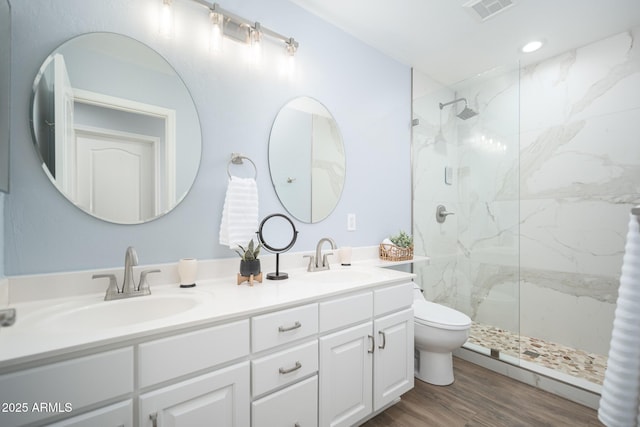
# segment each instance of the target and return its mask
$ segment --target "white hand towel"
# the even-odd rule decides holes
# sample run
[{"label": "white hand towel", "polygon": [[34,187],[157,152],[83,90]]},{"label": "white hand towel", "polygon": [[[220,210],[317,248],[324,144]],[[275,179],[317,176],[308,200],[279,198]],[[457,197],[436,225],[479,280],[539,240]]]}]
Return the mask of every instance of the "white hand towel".
[{"label": "white hand towel", "polygon": [[256,181],[252,178],[241,178],[232,176],[229,181],[223,208],[219,238],[220,245],[228,245],[231,249],[235,249],[239,245],[246,247],[247,243],[253,238],[258,228],[258,194]]},{"label": "white hand towel", "polygon": [[640,402],[640,217],[631,214],[627,236],[618,296],[607,367],[604,378],[598,414],[599,419],[607,426],[638,426],[640,418],[639,410]]}]

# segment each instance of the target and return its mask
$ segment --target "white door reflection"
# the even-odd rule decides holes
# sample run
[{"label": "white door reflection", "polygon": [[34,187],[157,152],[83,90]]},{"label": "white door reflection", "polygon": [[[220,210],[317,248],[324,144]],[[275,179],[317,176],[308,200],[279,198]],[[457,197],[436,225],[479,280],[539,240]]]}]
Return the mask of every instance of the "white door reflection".
[{"label": "white door reflection", "polygon": [[75,88],[71,86],[63,55],[55,54],[54,61],[55,172],[55,184],[73,203],[96,217],[122,223],[138,223],[157,216],[175,204],[175,111],[157,106]]},{"label": "white door reflection", "polygon": [[45,60],[34,82],[31,120],[35,146],[42,160],[43,169],[57,189],[76,206],[95,217],[112,222],[126,224],[143,223],[169,212],[183,199],[194,180],[200,160],[201,138],[199,122],[193,102],[183,82],[168,63],[154,51],[133,39],[110,33],[84,34],[63,44]]}]

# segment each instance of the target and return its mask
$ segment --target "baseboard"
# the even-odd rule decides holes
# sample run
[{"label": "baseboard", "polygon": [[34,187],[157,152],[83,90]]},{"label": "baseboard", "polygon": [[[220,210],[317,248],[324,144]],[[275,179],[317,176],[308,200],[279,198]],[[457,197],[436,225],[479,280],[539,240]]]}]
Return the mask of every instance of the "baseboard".
[{"label": "baseboard", "polygon": [[572,401],[596,410],[598,409],[600,397],[600,386],[559,373],[543,367],[539,367],[534,364],[519,360],[510,361],[493,358],[479,351],[467,348],[461,348],[453,352],[455,356],[490,370]]}]

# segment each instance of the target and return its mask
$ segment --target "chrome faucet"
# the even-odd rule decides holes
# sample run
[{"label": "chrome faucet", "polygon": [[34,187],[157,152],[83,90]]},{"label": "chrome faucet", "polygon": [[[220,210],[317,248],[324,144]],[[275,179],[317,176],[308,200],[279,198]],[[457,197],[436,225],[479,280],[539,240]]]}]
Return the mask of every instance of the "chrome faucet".
[{"label": "chrome faucet", "polygon": [[138,266],[138,257],[136,252],[134,248],[130,246],[127,249],[125,255],[125,267],[123,283],[122,288],[122,293],[130,293],[134,291],[136,287],[134,282],[133,275],[133,266]]},{"label": "chrome faucet", "polygon": [[[309,272],[326,270],[330,269],[329,263],[327,257],[333,253],[327,253],[322,255],[322,246],[324,242],[329,242],[332,250],[337,249],[337,245],[333,239],[327,237],[320,239],[318,243],[317,242],[315,257],[312,255],[304,255],[310,258],[309,263],[307,270]],[[320,264],[320,259],[322,257],[322,261]]]},{"label": "chrome faucet", "polygon": [[118,287],[115,274],[96,274],[92,276],[93,279],[100,278],[110,278],[109,285],[105,295],[105,301],[147,295],[151,294],[150,288],[146,278],[148,274],[160,272],[160,269],[146,270],[141,272],[138,285],[136,286],[133,276],[133,267],[138,265],[138,259],[136,251],[133,247],[128,247],[125,256],[125,269],[122,287]]}]

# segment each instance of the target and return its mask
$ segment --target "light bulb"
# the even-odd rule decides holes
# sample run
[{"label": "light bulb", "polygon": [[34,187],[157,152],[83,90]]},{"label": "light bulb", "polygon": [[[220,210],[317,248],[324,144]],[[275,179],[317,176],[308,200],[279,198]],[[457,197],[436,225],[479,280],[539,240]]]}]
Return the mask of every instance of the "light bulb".
[{"label": "light bulb", "polygon": [[535,40],[530,42],[529,42],[522,47],[521,50],[524,53],[531,53],[535,51],[536,51],[542,47],[543,43],[542,41]]},{"label": "light bulb", "polygon": [[222,51],[223,38],[223,34],[224,16],[218,12],[212,11],[210,14],[211,25],[210,42],[210,51],[214,54]]},{"label": "light bulb", "polygon": [[256,22],[254,27],[250,29],[251,47],[251,58],[254,66],[259,66],[262,58],[262,33],[260,23]]},{"label": "light bulb", "polygon": [[162,36],[166,38],[173,38],[173,19],[172,0],[163,0],[162,9],[161,7],[160,16],[159,31]]},{"label": "light bulb", "polygon": [[286,53],[286,72],[291,79],[295,73],[296,68],[296,64],[295,55],[297,50],[298,44],[292,37],[285,43]]}]

